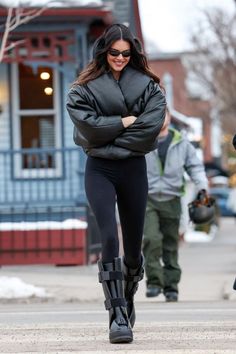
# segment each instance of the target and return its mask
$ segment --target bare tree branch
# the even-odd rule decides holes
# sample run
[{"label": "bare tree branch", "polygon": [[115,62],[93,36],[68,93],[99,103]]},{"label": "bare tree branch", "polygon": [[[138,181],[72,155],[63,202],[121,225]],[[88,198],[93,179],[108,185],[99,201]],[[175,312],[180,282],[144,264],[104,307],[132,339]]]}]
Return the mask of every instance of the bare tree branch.
[{"label": "bare tree branch", "polygon": [[9,8],[8,10],[6,23],[5,26],[5,30],[3,34],[2,43],[1,41],[0,56],[0,62],[1,62],[4,56],[5,50],[6,45],[10,30],[10,25],[13,12],[13,8]]},{"label": "bare tree branch", "polygon": [[204,11],[205,18],[204,25],[201,22],[193,34],[191,39],[193,44],[194,50],[192,55],[189,55],[187,62],[187,68],[189,73],[193,73],[198,82],[202,84],[202,86],[211,96],[214,103],[221,115],[222,125],[226,131],[232,129],[233,121],[235,121],[236,109],[236,14],[230,15],[222,10],[216,9],[210,12]]},{"label": "bare tree branch", "polygon": [[43,6],[45,7],[34,9],[25,9],[19,8],[15,9],[10,7],[7,12],[7,17],[5,25],[5,29],[3,35],[0,50],[0,62],[2,61],[6,52],[13,48],[22,43],[22,40],[11,43],[11,44],[7,45],[7,41],[9,37],[10,32],[11,32],[21,25],[29,22],[33,19],[41,15],[47,8],[47,6]]},{"label": "bare tree branch", "polygon": [[18,40],[20,41],[12,42],[9,46],[5,47],[5,50],[6,52],[12,49],[21,44],[25,43],[25,40]]}]

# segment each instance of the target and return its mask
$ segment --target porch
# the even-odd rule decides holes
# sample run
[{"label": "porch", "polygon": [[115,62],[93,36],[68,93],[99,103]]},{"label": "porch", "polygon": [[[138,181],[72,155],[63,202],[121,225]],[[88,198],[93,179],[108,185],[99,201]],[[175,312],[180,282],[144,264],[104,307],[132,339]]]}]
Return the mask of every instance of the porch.
[{"label": "porch", "polygon": [[83,183],[84,167],[84,157],[78,148],[39,148],[31,149],[7,150],[0,150],[0,210],[10,207],[17,207],[26,208],[44,206],[51,207],[55,205],[64,206],[74,206],[85,203],[85,199]]},{"label": "porch", "polygon": [[99,236],[93,214],[89,210],[86,200],[83,186],[85,162],[85,155],[77,148],[38,148],[36,149],[6,150],[0,150],[0,264],[35,264],[39,263],[58,264],[85,264],[89,262],[90,255],[100,251]]}]

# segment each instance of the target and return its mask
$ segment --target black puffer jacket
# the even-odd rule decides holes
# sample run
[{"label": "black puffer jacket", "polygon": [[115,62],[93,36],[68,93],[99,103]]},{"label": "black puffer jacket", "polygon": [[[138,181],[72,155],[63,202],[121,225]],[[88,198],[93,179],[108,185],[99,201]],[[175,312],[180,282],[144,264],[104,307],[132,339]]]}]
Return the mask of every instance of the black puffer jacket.
[{"label": "black puffer jacket", "polygon": [[[111,72],[104,74],[96,79],[83,86],[76,85],[69,91],[67,103],[67,109],[74,124],[74,140],[76,144],[82,146],[85,152],[91,156],[110,159],[121,159],[133,156],[141,156],[156,148],[155,145],[156,138],[164,122],[166,101],[164,96],[159,87],[150,77],[139,72],[130,67],[126,67],[122,73],[119,82],[115,80]],[[131,115],[138,117],[136,121],[128,128],[124,128],[121,118]]]}]

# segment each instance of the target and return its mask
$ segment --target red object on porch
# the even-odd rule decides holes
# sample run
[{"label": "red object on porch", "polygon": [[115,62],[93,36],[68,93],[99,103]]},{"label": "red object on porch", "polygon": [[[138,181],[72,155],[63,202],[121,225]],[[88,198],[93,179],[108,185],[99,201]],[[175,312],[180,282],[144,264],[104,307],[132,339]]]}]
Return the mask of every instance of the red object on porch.
[{"label": "red object on porch", "polygon": [[45,230],[42,229],[38,230],[6,230],[0,231],[0,265],[13,265],[20,264],[18,265],[41,264],[70,265],[82,265],[87,264],[86,229],[65,229],[57,230],[49,229]]}]

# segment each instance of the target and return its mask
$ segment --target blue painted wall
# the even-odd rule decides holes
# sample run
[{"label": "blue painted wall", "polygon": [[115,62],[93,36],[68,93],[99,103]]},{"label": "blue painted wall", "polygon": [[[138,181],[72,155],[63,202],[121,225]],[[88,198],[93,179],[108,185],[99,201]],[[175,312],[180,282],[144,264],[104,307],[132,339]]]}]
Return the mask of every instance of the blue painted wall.
[{"label": "blue painted wall", "polygon": [[[85,161],[86,157],[81,148],[75,146],[73,139],[73,126],[65,107],[67,93],[69,88],[76,77],[76,68],[85,66],[88,55],[88,51],[86,39],[86,35],[87,27],[80,24],[76,30],[76,44],[71,50],[74,52],[77,59],[76,63],[67,62],[62,65],[60,71],[61,84],[60,91],[61,112],[62,132],[62,147],[68,149],[65,153],[63,158],[62,173],[59,178],[51,179],[46,178],[34,179],[30,178],[26,179],[16,179],[14,173],[15,166],[13,156],[11,152],[11,127],[12,121],[11,110],[10,93],[11,89],[10,84],[9,64],[0,63],[0,101],[3,111],[0,115],[0,207],[20,205],[49,205],[61,204],[74,205],[85,201],[83,178]],[[48,30],[55,28],[55,25],[50,25]],[[33,30],[29,24],[28,30]],[[70,25],[65,25],[66,30]],[[26,26],[23,31],[27,31]],[[36,31],[40,31],[39,27]]]}]

